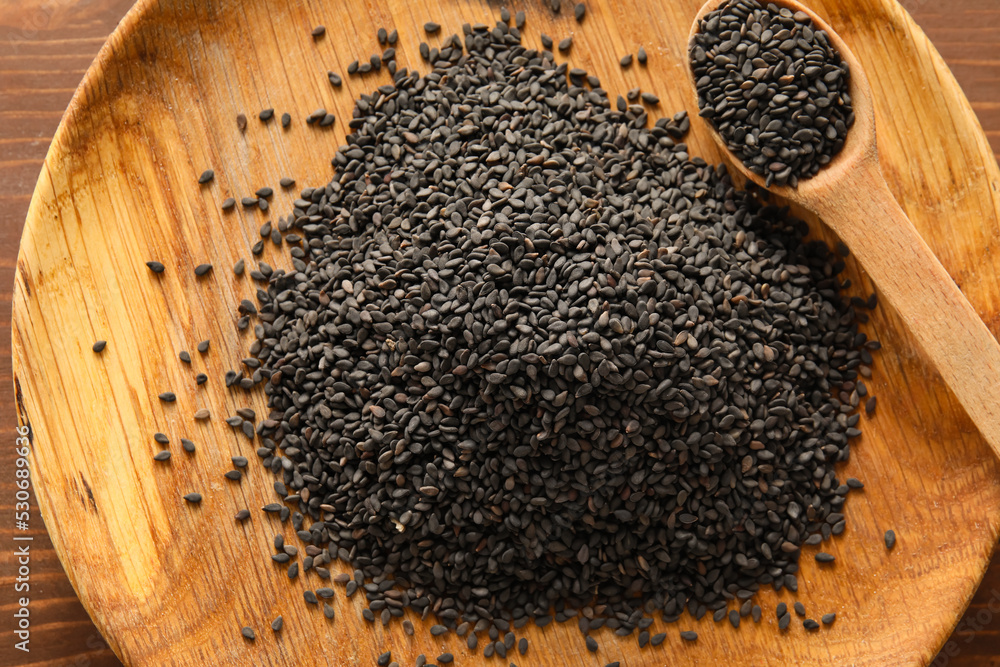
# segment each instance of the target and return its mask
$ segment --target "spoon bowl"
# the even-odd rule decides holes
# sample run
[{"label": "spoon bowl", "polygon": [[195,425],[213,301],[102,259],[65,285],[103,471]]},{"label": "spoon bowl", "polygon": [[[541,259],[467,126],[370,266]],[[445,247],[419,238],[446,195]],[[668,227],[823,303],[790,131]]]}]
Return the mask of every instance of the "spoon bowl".
[{"label": "spoon bowl", "polygon": [[[782,198],[800,203],[813,210],[812,201],[824,199],[831,188],[836,186],[845,173],[864,163],[877,163],[877,153],[874,107],[871,88],[863,67],[844,40],[823,19],[797,0],[783,0],[772,4],[809,15],[815,27],[826,32],[830,42],[850,69],[849,90],[856,120],[848,133],[842,148],[818,174],[808,179],[799,179],[797,187],[774,185],[765,187],[765,178],[746,167],[741,160],[733,156],[732,162],[741,173],[757,185]],[[688,44],[690,49],[700,31],[700,23],[706,15],[723,5],[727,0],[708,0],[700,9],[692,25]],[[687,67],[686,71],[694,96],[690,108],[699,109],[696,83],[692,68]],[[723,138],[713,127],[712,135],[724,154],[731,154]]]}]

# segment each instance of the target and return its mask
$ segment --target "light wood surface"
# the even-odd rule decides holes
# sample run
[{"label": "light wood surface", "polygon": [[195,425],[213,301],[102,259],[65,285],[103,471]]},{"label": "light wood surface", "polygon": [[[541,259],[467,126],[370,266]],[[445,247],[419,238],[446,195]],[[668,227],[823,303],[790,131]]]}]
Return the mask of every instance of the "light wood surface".
[{"label": "light wood surface", "polygon": [[[84,603],[125,664],[369,664],[387,646],[404,665],[422,651],[432,658],[447,646],[462,664],[477,664],[455,639],[440,643],[421,631],[411,640],[397,627],[370,629],[340,594],[333,625],[301,602],[302,581],[290,584],[266,559],[276,524],[259,513],[243,528],[230,520],[237,507],[256,508],[271,500],[268,475],[257,467],[239,488],[221,478],[233,453],[250,451],[220,420],[241,404],[221,387],[221,374],[243,357],[247,339],[236,334],[231,308],[254,289],[227,271],[237,256],[247,257],[262,216],[220,216],[218,202],[292,175],[303,185],[324,183],[353,97],[381,79],[348,80],[339,94],[328,85],[324,72],[376,51],[376,28],[400,28],[400,61],[413,65],[422,22],[432,17],[451,30],[499,12],[482,3],[453,2],[433,7],[400,0],[382,4],[316,3],[285,8],[259,0],[241,3],[160,1],[129,17],[88,76],[47,159],[25,228],[14,295],[14,377],[20,389],[20,418],[32,424],[34,480],[49,532]],[[590,656],[573,626],[526,632],[534,647],[517,665],[601,665],[620,657],[625,665],[733,661],[758,664],[913,664],[929,660],[954,626],[989,560],[998,525],[1000,468],[964,413],[923,359],[893,311],[881,308],[866,329],[885,344],[870,385],[880,404],[844,473],[865,479],[868,488],[847,503],[848,531],[825,550],[839,556],[835,567],[821,571],[805,554],[799,597],[812,613],[839,612],[834,628],[807,636],[799,626],[781,638],[772,619],[778,595],[763,594],[764,622],[739,629],[686,619],[669,627],[665,646],[640,652],[633,642],[600,632],[601,652]],[[929,43],[894,4],[863,0],[812,4],[848,41],[872,76],[884,174],[913,222],[996,334],[998,327],[997,168],[969,105]],[[526,41],[537,44],[539,29],[557,38],[575,32],[571,62],[598,74],[611,92],[638,85],[659,95],[664,114],[686,106],[683,79],[684,42],[698,2],[591,3],[583,26],[576,25],[567,7],[555,21],[542,6],[530,5]],[[153,431],[192,438],[201,446],[192,460],[177,450],[169,469],[153,467]],[[211,336],[210,385],[195,391],[192,370],[182,366],[175,354]],[[252,120],[245,136],[235,128],[234,115],[272,106],[292,112],[298,122],[288,133]],[[304,126],[300,119],[320,105],[338,113],[338,132],[324,133]],[[618,69],[617,58],[643,44],[650,53],[650,68]],[[706,129],[695,124],[690,149],[710,160],[719,157]],[[155,257],[168,264],[168,273],[153,281],[142,263]],[[891,526],[900,536],[895,552],[886,556],[880,534]],[[189,415],[204,404],[214,411],[213,423],[196,426]],[[285,631],[276,641],[265,627],[278,612],[286,617]],[[208,281],[196,281],[191,270],[203,260],[217,265]],[[190,490],[202,491],[206,500],[193,512],[179,498]],[[194,180],[209,165],[220,175],[205,192]],[[847,270],[862,295],[872,287],[851,261]],[[168,389],[178,392],[178,403],[163,410],[155,395]],[[258,627],[258,641],[250,648],[239,635],[240,625]],[[681,644],[676,632],[693,627],[702,635],[695,645]],[[307,32],[321,22],[329,34],[314,45]],[[265,261],[287,267],[287,257],[268,249]],[[98,337],[110,342],[99,359],[89,348]],[[274,218],[289,200],[275,197]]]},{"label": "light wood surface", "polygon": [[[797,0],[779,0],[778,6],[810,15],[817,30],[823,30],[851,73],[849,94],[856,120],[841,150],[815,177],[800,181],[797,187],[775,185],[766,189],[766,180],[731,154],[719,132],[712,133],[717,144],[740,174],[783,200],[800,205],[819,216],[826,226],[853,250],[861,268],[874,283],[882,304],[892,307],[904,324],[908,335],[917,341],[928,364],[937,371],[995,453],[1000,457],[1000,345],[899,205],[882,174],[879,162],[872,91],[864,68],[838,33]],[[719,7],[719,0],[709,0],[699,9],[688,40],[692,45],[701,28],[702,18]],[[688,68],[691,95],[695,95],[694,73]]]}]

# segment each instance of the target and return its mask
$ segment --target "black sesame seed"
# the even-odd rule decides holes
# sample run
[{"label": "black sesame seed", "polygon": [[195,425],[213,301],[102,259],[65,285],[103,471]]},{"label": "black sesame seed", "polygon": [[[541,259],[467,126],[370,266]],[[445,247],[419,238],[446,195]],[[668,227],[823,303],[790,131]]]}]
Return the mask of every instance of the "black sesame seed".
[{"label": "black sesame seed", "polygon": [[586,648],[591,652],[596,652],[599,647],[598,643],[592,636],[587,636],[585,639]]},{"label": "black sesame seed", "polygon": [[320,25],[311,30],[311,35],[314,39],[322,37],[326,33],[326,29],[324,25]]},{"label": "black sesame seed", "polygon": [[106,349],[107,343],[105,340],[98,340],[93,344],[92,348],[93,352],[97,353],[101,353]]},{"label": "black sesame seed", "polygon": [[282,115],[280,120],[282,127],[286,128],[290,126],[292,121],[292,117],[289,113],[285,112]]},{"label": "black sesame seed", "polygon": [[441,26],[437,23],[433,22],[426,22],[424,25],[424,29],[426,33],[431,34],[435,34],[440,31]]},{"label": "black sesame seed", "polygon": [[830,563],[835,561],[835,557],[828,553],[824,552],[818,552],[815,556],[815,560],[820,563]]},{"label": "black sesame seed", "polygon": [[185,438],[181,438],[181,442],[183,450],[188,453],[192,453],[195,451],[195,447],[194,443],[190,440]]},{"label": "black sesame seed", "polygon": [[575,5],[574,12],[575,18],[577,22],[582,22],[586,14],[586,8],[585,4],[581,2]]},{"label": "black sesame seed", "polygon": [[559,51],[563,53],[567,52],[571,49],[573,41],[573,37],[572,36],[565,38],[559,42],[558,47]]},{"label": "black sesame seed", "polygon": [[153,457],[155,461],[162,462],[168,461],[172,454],[168,451],[160,451]]},{"label": "black sesame seed", "polygon": [[164,273],[165,267],[162,263],[155,261],[146,262],[147,267],[155,274],[159,274]]},{"label": "black sesame seed", "polygon": [[696,641],[698,637],[697,633],[693,631],[684,631],[680,633],[681,639],[691,642]]},{"label": "black sesame seed", "polygon": [[630,66],[633,62],[633,58],[632,54],[627,54],[620,59],[620,64],[622,68],[626,68]]},{"label": "black sesame seed", "polygon": [[331,71],[328,74],[328,78],[331,84],[335,87],[342,87],[342,80],[341,76]]},{"label": "black sesame seed", "polygon": [[202,499],[202,495],[198,493],[190,493],[183,496],[184,500],[192,504],[196,504],[200,503]]},{"label": "black sesame seed", "polygon": [[885,545],[887,550],[892,550],[896,543],[896,536],[894,530],[889,530],[885,531],[884,538]]},{"label": "black sesame seed", "polygon": [[255,641],[255,633],[253,629],[249,627],[243,627],[241,631],[242,636],[246,639],[250,641]]},{"label": "black sesame seed", "polygon": [[229,197],[222,202],[221,207],[223,211],[229,211],[235,208],[236,202],[235,198]]},{"label": "black sesame seed", "polygon": [[836,613],[829,613],[822,616],[821,620],[824,625],[829,625],[833,624],[836,618]]},{"label": "black sesame seed", "polygon": [[199,265],[195,268],[195,275],[200,277],[204,276],[212,270],[212,265],[207,263]]},{"label": "black sesame seed", "polygon": [[279,615],[279,616],[272,621],[271,626],[272,631],[276,633],[281,631],[283,626],[283,617]]},{"label": "black sesame seed", "polygon": [[159,399],[164,402],[176,402],[176,395],[172,392],[164,392],[159,395]]},{"label": "black sesame seed", "polygon": [[646,65],[648,58],[646,50],[642,47],[639,47],[637,54],[637,58],[638,62],[642,65]]},{"label": "black sesame seed", "polygon": [[200,176],[198,180],[199,184],[206,184],[211,182],[214,178],[215,174],[212,169],[206,169]]}]

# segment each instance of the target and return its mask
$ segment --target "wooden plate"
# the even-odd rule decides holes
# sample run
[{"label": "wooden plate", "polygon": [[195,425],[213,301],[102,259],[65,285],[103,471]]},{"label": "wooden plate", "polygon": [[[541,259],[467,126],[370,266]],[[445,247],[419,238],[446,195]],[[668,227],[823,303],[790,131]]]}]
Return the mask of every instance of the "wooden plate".
[{"label": "wooden plate", "polygon": [[[140,2],[110,39],[78,92],[48,154],[24,230],[14,295],[14,369],[20,421],[32,426],[33,483],[53,542],[80,597],[118,655],[129,665],[370,665],[387,648],[402,665],[449,650],[461,665],[480,664],[458,638],[433,639],[423,626],[412,639],[398,625],[370,627],[359,616],[359,603],[338,593],[334,623],[302,602],[302,590],[320,585],[312,575],[291,582],[267,561],[273,534],[291,530],[256,510],[272,500],[271,475],[255,462],[240,486],[222,479],[231,456],[254,451],[221,420],[247,401],[223,387],[222,375],[245,355],[251,336],[237,332],[233,306],[254,294],[254,284],[229,269],[259,237],[260,211],[222,214],[219,203],[293,175],[301,186],[326,184],[355,97],[386,81],[388,74],[346,78],[347,63],[378,51],[377,28],[399,29],[399,63],[427,71],[416,50],[428,19],[445,26],[435,44],[467,22],[497,20],[501,3],[481,0],[302,0],[150,0]],[[668,627],[665,645],[640,651],[635,640],[600,631],[598,654],[588,654],[575,626],[524,629],[533,647],[518,666],[679,663],[811,664],[900,665],[929,661],[959,618],[988,562],[1000,522],[1000,468],[953,399],[926,365],[892,311],[876,311],[867,330],[884,343],[870,387],[880,402],[842,475],[860,477],[868,486],[847,503],[848,530],[824,549],[838,556],[835,566],[820,568],[804,553],[798,595],[813,617],[836,611],[834,627],[807,634],[798,622],[784,635],[776,628],[775,604],[795,599],[787,592],[761,594],[764,620],[734,629],[686,617]],[[997,165],[968,103],[933,47],[893,0],[817,0],[811,4],[845,37],[865,65],[875,90],[882,166],[901,204],[994,331],[1000,331],[1000,238]],[[540,32],[575,38],[569,61],[598,75],[613,96],[635,85],[659,95],[664,115],[691,106],[683,70],[687,31],[701,0],[589,0],[586,21],[577,25],[567,2],[557,16],[543,2],[510,2],[528,14],[525,42],[538,45]],[[692,154],[720,159],[705,126],[696,120],[690,140]],[[319,106],[339,116],[333,132],[306,126],[302,119]],[[174,455],[169,465],[153,463],[153,432],[168,433]],[[292,128],[258,122],[256,113],[269,106],[294,116]],[[621,70],[618,60],[644,44],[650,64]],[[277,190],[272,218],[289,211],[294,192]],[[854,263],[846,270],[860,296],[872,289]],[[274,266],[289,266],[288,255],[269,246],[262,259]],[[890,527],[900,536],[894,552],[886,553],[881,536]],[[195,490],[205,495],[198,508],[187,507],[181,496]],[[193,267],[207,261],[216,267],[206,279],[195,279]],[[327,69],[346,74],[343,90],[330,87]],[[199,451],[190,457],[178,447],[181,436],[195,440]],[[232,515],[245,506],[254,511],[252,520],[239,526]],[[677,633],[690,628],[701,633],[696,644],[683,643]],[[202,188],[196,178],[209,166],[219,175]],[[275,637],[267,625],[282,613],[285,631]],[[168,266],[156,277],[143,264],[155,258]],[[258,630],[253,645],[239,635],[244,624]],[[100,357],[89,349],[97,338],[110,341]],[[163,406],[156,395],[176,391],[177,403]],[[194,411],[211,409],[213,420],[195,423]],[[192,351],[207,337],[213,345],[205,357]],[[251,119],[245,134],[235,124],[241,111]],[[197,389],[193,375],[204,370],[211,380]],[[194,352],[190,367],[177,359],[181,349]],[[322,23],[327,36],[314,41],[309,32]],[[259,395],[249,403],[261,414],[265,403]]]}]

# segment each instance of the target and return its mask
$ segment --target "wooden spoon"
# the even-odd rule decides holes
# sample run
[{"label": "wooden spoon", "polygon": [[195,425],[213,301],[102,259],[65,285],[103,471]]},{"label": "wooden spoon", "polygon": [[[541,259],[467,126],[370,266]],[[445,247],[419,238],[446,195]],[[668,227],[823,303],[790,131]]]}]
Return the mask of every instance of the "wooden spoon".
[{"label": "wooden spoon", "polygon": [[[767,190],[816,213],[845,242],[877,287],[883,303],[890,303],[996,454],[1000,457],[1000,345],[895,200],[880,170],[876,140],[875,117],[870,86],[863,68],[842,38],[814,13],[796,0],[771,0],[779,6],[809,14],[815,26],[827,32],[831,43],[851,69],[850,92],[856,119],[839,154],[813,178],[799,180],[798,187],[772,186]],[[730,152],[720,134],[713,129],[713,136],[738,170],[763,189],[765,179],[751,171]],[[709,0],[700,10],[691,30],[691,43],[699,32],[701,19],[723,3],[719,0]],[[690,66],[687,71],[694,91],[694,76]]]}]

